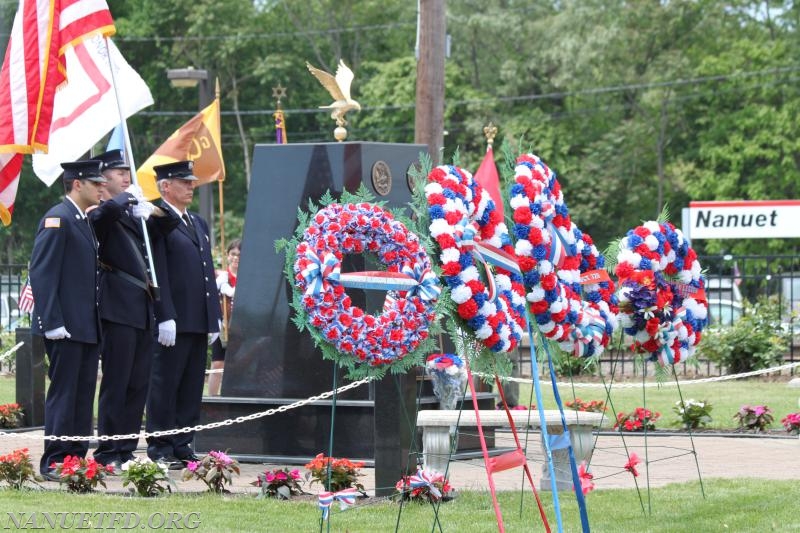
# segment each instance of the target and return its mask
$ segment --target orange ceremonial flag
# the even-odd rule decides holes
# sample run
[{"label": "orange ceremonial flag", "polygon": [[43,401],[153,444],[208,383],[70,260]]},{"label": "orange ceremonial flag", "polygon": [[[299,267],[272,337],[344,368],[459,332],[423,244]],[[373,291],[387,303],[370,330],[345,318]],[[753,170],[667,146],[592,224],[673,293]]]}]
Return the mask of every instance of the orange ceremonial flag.
[{"label": "orange ceremonial flag", "polygon": [[152,201],[160,196],[155,181],[154,166],[182,160],[194,160],[193,174],[200,180],[195,184],[200,185],[215,181],[225,181],[225,170],[221,147],[220,112],[219,100],[215,99],[213,103],[201,111],[171,135],[137,170],[137,176],[146,198]]}]

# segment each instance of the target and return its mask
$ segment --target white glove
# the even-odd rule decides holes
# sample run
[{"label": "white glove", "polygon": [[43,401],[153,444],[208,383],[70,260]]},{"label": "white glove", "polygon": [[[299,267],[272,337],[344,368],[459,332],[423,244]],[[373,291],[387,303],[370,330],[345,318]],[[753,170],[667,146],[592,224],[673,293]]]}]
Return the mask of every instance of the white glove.
[{"label": "white glove", "polygon": [[147,220],[151,215],[155,209],[155,206],[151,203],[144,200],[139,200],[137,204],[133,205],[131,208],[132,215],[135,217],[140,218]]},{"label": "white glove", "polygon": [[209,346],[213,344],[219,337],[219,332],[214,332],[216,333],[209,333],[208,335],[209,341],[208,339],[208,344]]},{"label": "white glove", "polygon": [[158,328],[159,332],[158,337],[158,342],[167,348],[175,345],[176,333],[176,324],[174,320],[168,320],[163,322],[159,323]]},{"label": "white glove", "polygon": [[223,283],[219,289],[219,292],[225,296],[230,297],[228,298],[233,298],[235,293],[235,287],[233,287],[227,283]]},{"label": "white glove", "polygon": [[53,330],[46,331],[44,336],[48,339],[53,340],[58,340],[66,338],[71,338],[70,333],[66,329],[66,328],[62,326]]},{"label": "white glove", "polygon": [[139,186],[135,184],[131,184],[125,191],[133,196],[134,196],[139,203],[145,202],[147,198],[145,198],[142,190]]}]

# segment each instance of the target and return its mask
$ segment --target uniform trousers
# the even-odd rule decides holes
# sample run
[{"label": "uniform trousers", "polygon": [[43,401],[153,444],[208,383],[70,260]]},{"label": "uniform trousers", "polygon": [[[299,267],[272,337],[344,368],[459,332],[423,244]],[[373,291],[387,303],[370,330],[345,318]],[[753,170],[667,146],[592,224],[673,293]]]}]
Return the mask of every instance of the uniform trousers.
[{"label": "uniform trousers", "polygon": [[[196,425],[199,421],[204,383],[207,357],[207,333],[177,333],[175,345],[171,347],[160,346],[153,359],[147,407],[147,421],[147,432],[166,430]],[[154,460],[171,456],[181,460],[194,454],[191,446],[194,436],[194,431],[173,435],[148,438],[148,456]]]},{"label": "uniform trousers", "polygon": [[[72,341],[68,339],[54,340],[45,339],[44,342],[49,361],[48,376],[50,380],[45,403],[45,435],[70,436],[92,436],[93,405],[96,387],[99,352],[100,348],[98,344]],[[61,463],[67,455],[85,457],[89,447],[89,441],[69,441],[49,440],[45,442],[44,452],[40,462],[40,471],[44,474],[49,470],[52,463]]]},{"label": "uniform trousers", "polygon": [[[140,432],[148,390],[153,352],[155,343],[152,331],[103,320],[102,324],[104,335],[101,359],[102,377],[100,388],[98,412],[98,435],[106,435],[131,434]],[[94,455],[95,459],[103,465],[116,461],[124,462],[131,459],[138,443],[138,438],[100,441]]]}]

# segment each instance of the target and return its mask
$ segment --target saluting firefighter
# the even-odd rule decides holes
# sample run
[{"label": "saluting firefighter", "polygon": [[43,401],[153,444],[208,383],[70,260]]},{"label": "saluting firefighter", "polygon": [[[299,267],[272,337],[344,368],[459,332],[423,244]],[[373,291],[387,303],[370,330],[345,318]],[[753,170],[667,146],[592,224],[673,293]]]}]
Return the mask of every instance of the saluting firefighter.
[{"label": "saluting firefighter", "polygon": [[[101,174],[99,161],[77,161],[62,164],[66,195],[63,201],[50,209],[40,222],[34,243],[30,264],[30,280],[36,303],[32,325],[34,334],[45,336],[44,344],[49,360],[48,374],[50,379],[45,405],[45,435],[68,436],[92,436],[93,403],[96,385],[101,332],[98,308],[98,242],[86,214],[87,209],[98,205],[93,215],[94,228],[105,229],[119,219],[128,204],[137,202],[132,195],[125,193],[99,206],[106,180]],[[40,471],[47,480],[59,480],[51,465],[63,462],[67,455],[85,457],[88,450],[88,441],[69,441],[47,440],[40,463]]]},{"label": "saluting firefighter", "polygon": [[[100,272],[99,307],[103,336],[101,355],[101,378],[98,411],[98,435],[120,435],[140,432],[147,395],[152,358],[155,347],[154,291],[148,250],[152,250],[152,243],[164,237],[181,222],[172,212],[160,210],[145,200],[139,186],[131,184],[131,172],[121,150],[111,150],[92,159],[102,162],[101,170],[107,181],[104,193],[104,201],[126,191],[137,197],[138,203],[129,207],[115,223],[105,228],[95,227],[99,242]],[[101,440],[93,456],[102,465],[113,465],[118,471],[122,464],[134,458],[139,439]],[[146,220],[150,247],[142,228],[142,219]],[[156,264],[156,282],[160,277],[160,265]],[[95,210],[88,215],[93,222]]]},{"label": "saluting firefighter", "polygon": [[[158,188],[162,198],[160,208],[173,211],[182,221],[156,248],[156,261],[165,264],[165,274],[159,278],[161,297],[156,304],[159,349],[154,356],[147,407],[147,432],[166,430],[196,425],[199,421],[207,357],[207,346],[218,338],[221,313],[216,286],[208,225],[199,215],[186,211],[192,200],[197,178],[192,174],[192,161],[180,161],[154,167]],[[169,462],[171,468],[181,468],[190,461],[197,460],[192,447],[194,431],[170,436],[148,438],[148,455],[151,459]]]}]

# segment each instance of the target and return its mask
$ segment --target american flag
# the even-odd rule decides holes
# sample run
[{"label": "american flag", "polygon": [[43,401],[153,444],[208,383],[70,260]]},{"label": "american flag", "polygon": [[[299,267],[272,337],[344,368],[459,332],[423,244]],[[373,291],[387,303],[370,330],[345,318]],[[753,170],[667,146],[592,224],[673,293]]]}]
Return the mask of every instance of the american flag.
[{"label": "american flag", "polygon": [[18,307],[21,312],[29,314],[33,311],[34,305],[34,299],[32,289],[29,280],[26,281],[20,292],[18,302]]},{"label": "american flag", "polygon": [[97,33],[108,35],[114,34],[113,20],[105,0],[19,0],[19,6],[13,24],[0,76],[0,160],[0,220],[7,225],[10,221],[19,181],[22,159],[21,154],[47,151],[56,90],[65,80],[64,51],[70,46],[74,46],[90,35]]}]

